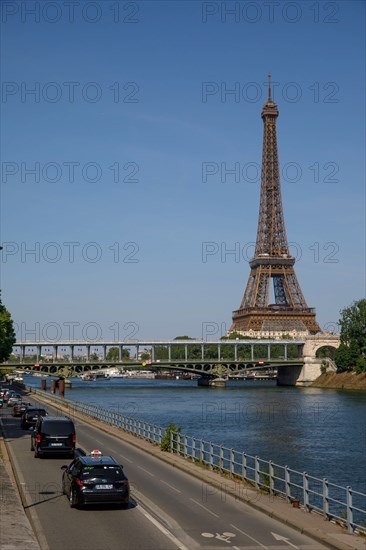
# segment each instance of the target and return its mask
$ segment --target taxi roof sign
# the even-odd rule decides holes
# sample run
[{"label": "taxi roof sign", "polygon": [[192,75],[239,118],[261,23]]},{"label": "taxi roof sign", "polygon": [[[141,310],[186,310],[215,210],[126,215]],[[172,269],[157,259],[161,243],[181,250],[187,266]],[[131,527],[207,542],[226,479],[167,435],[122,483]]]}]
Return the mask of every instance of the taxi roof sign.
[{"label": "taxi roof sign", "polygon": [[100,451],[101,450],[95,449],[90,452],[90,456],[94,456],[99,457],[97,456],[102,456],[102,452]]}]

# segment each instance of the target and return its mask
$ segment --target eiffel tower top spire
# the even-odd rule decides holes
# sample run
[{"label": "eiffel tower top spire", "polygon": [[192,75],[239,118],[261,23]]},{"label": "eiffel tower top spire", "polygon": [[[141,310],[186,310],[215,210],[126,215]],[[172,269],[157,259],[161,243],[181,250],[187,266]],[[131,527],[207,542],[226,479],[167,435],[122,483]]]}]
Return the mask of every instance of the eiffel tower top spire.
[{"label": "eiffel tower top spire", "polygon": [[257,235],[255,253],[255,258],[265,255],[273,257],[289,257],[289,251],[286,233],[282,203],[280,177],[280,171],[278,155],[276,122],[279,112],[277,105],[273,100],[271,94],[271,76],[269,73],[268,78],[268,98],[263,107],[261,115],[264,125],[262,160],[260,205]]}]

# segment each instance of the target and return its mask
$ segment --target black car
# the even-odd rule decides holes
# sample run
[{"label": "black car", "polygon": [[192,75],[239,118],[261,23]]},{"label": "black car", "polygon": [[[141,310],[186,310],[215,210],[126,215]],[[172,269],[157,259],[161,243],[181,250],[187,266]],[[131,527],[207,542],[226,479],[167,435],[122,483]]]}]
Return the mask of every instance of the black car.
[{"label": "black car", "polygon": [[64,470],[62,478],[62,486],[63,494],[67,495],[72,508],[80,505],[91,504],[118,504],[126,507],[129,502],[130,492],[128,480],[124,473],[123,468],[112,456],[82,456],[78,457],[68,466],[61,466]]},{"label": "black car", "polygon": [[73,422],[69,417],[53,416],[40,416],[37,421],[34,430],[31,435],[31,449],[34,453],[35,458],[49,454],[63,453],[72,458],[74,457],[76,438],[75,427]]},{"label": "black car", "polygon": [[22,414],[21,419],[21,428],[26,430],[30,428],[30,427],[34,427],[39,416],[46,416],[47,412],[44,408],[40,407],[32,406],[28,406],[25,412]]},{"label": "black car", "polygon": [[12,414],[14,417],[21,416],[26,413],[28,406],[29,408],[29,404],[22,401],[20,401],[14,405],[13,408]]}]

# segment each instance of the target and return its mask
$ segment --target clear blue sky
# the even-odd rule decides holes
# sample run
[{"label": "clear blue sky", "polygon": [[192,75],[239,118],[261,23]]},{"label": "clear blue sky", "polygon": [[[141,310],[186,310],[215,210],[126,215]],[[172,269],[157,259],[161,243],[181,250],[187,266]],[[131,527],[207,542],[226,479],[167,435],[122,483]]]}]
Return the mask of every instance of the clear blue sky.
[{"label": "clear blue sky", "polygon": [[[319,325],[332,328],[339,318],[339,310],[365,294],[365,108],[365,4],[361,2],[281,2],[272,15],[263,3],[236,2],[241,10],[234,15],[224,14],[235,2],[95,2],[82,2],[74,8],[73,20],[63,3],[35,15],[28,12],[36,2],[3,2],[2,45],[2,184],[1,238],[4,248],[0,271],[3,299],[23,333],[38,324],[52,338],[58,325],[67,338],[69,323],[76,323],[74,337],[82,337],[83,326],[93,338],[92,322],[100,324],[100,337],[112,339],[118,325],[120,338],[169,338],[180,334],[201,337],[209,322],[213,338],[230,326],[232,310],[239,308],[249,273],[248,259],[257,229],[260,183],[255,177],[255,168],[261,161],[263,124],[260,117],[268,69],[276,85],[274,95],[279,107],[278,134],[283,199],[288,238],[300,260],[294,266],[309,306],[316,306]],[[223,172],[221,166],[231,169],[236,165],[241,171],[238,177]],[[235,248],[242,256],[224,253]],[[224,93],[236,87],[239,95]],[[36,176],[26,171],[36,166]],[[110,8],[119,4],[119,15]],[[202,259],[202,250],[212,253]]]}]

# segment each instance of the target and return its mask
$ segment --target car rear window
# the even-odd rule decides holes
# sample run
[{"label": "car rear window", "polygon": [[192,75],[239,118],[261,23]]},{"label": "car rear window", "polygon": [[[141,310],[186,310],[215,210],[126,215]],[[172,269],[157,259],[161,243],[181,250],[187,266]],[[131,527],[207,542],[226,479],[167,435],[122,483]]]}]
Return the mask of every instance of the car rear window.
[{"label": "car rear window", "polygon": [[47,435],[69,435],[75,431],[73,423],[67,421],[63,422],[57,421],[45,421],[42,425],[41,431]]},{"label": "car rear window", "polygon": [[82,477],[85,478],[104,478],[106,477],[110,479],[124,479],[125,477],[121,468],[117,466],[110,466],[106,465],[106,466],[101,465],[99,466],[83,466]]},{"label": "car rear window", "polygon": [[41,416],[46,414],[46,411],[43,409],[31,409],[29,410],[28,411],[28,416]]}]

